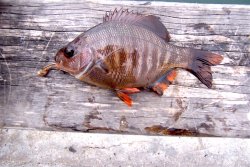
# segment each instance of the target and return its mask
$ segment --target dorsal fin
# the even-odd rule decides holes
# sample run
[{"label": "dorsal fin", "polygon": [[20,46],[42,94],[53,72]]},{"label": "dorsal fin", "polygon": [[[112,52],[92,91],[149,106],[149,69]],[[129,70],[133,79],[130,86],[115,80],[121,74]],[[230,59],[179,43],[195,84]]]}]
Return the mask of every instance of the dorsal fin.
[{"label": "dorsal fin", "polygon": [[170,40],[170,36],[166,28],[160,20],[159,17],[158,17],[151,15],[145,15],[137,13],[135,13],[132,11],[128,11],[128,9],[124,10],[122,8],[119,10],[115,9],[112,13],[112,11],[106,12],[105,16],[103,18],[103,22],[107,22],[114,21],[130,23],[147,29],[153,32],[163,39],[167,42],[171,41]]}]

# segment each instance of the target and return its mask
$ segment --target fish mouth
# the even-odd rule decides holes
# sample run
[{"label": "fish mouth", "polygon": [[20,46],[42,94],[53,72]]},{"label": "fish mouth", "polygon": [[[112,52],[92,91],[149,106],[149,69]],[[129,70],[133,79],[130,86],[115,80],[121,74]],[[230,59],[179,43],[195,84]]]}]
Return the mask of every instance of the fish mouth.
[{"label": "fish mouth", "polygon": [[44,77],[48,74],[50,70],[59,70],[58,64],[57,63],[53,63],[51,64],[50,64],[44,67],[36,73],[38,74],[36,75],[43,77]]},{"label": "fish mouth", "polygon": [[38,74],[36,75],[43,77],[47,76],[48,73],[52,70],[60,70],[66,72],[72,75],[74,75],[70,73],[74,73],[75,72],[62,66],[62,61],[58,62],[60,63],[55,62],[57,63],[53,63],[48,65],[44,67],[36,73]]},{"label": "fish mouth", "polygon": [[41,77],[43,77],[47,76],[50,71],[53,70],[60,70],[65,72],[70,73],[73,71],[69,70],[66,68],[62,66],[62,62],[61,60],[58,64],[58,62],[50,64],[44,67],[40,70],[37,72],[37,75]]}]

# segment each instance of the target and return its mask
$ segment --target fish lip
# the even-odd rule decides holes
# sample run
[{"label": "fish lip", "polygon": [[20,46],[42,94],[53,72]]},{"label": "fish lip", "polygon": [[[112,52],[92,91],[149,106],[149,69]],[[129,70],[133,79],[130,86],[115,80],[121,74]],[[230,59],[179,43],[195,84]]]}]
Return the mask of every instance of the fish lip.
[{"label": "fish lip", "polygon": [[82,76],[88,72],[94,65],[95,64],[93,60],[93,57],[90,62],[84,69],[84,70],[75,75],[76,78],[80,79],[81,77]]}]

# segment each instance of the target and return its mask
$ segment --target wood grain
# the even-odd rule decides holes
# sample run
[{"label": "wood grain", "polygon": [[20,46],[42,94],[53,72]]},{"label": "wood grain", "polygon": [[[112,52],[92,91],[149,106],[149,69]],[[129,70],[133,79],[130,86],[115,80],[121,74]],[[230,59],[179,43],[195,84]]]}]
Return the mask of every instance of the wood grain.
[{"label": "wood grain", "polygon": [[[141,134],[155,134],[164,135],[170,130],[185,130],[191,133],[184,133],[199,136],[217,136],[250,137],[250,42],[250,7],[237,5],[205,5],[158,2],[110,1],[51,1],[47,0],[42,2],[36,1],[11,1],[3,0],[0,5],[0,109],[0,126],[5,127],[33,128],[37,129],[71,131]],[[85,84],[68,75],[58,71],[52,71],[47,78],[36,77],[36,72],[42,67],[52,62],[56,51],[87,29],[101,22],[104,12],[122,7],[140,12],[159,16],[170,33],[172,44],[212,51],[223,55],[224,59],[221,65],[212,68],[214,81],[212,89],[208,89],[203,85],[191,74],[180,69],[177,79],[161,98],[154,93],[145,91],[132,96],[134,103],[133,107],[129,108],[115,96],[113,92]]]}]

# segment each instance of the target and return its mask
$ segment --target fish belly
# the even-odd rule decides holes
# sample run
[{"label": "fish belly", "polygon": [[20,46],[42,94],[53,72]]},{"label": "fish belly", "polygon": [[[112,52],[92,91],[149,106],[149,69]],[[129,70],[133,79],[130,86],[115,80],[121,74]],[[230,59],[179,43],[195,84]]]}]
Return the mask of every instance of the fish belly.
[{"label": "fish belly", "polygon": [[112,87],[118,88],[129,87],[144,87],[148,85],[154,81],[164,73],[163,64],[167,61],[166,52],[166,45],[165,41],[152,32],[143,28],[135,26],[124,24],[114,24],[101,28],[97,26],[98,31],[90,30],[94,33],[89,36],[89,41],[90,45],[94,47],[98,54],[105,67],[106,67],[108,72],[102,74],[99,70],[98,76],[92,76],[92,78],[99,78],[98,83],[102,82],[107,79],[110,82],[102,84],[108,84]]}]

